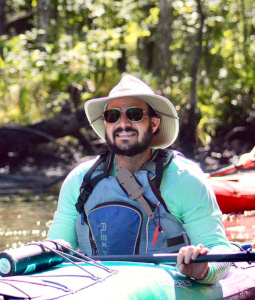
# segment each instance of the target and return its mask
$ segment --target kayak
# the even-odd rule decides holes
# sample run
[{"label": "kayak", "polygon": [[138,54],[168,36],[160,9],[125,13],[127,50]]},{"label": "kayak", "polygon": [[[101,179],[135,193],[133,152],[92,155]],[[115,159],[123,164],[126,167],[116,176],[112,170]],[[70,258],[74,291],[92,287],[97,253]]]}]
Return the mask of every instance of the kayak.
[{"label": "kayak", "polygon": [[197,263],[205,261],[235,262],[227,276],[214,285],[202,284],[179,273],[173,264],[176,260],[177,254],[129,255],[96,256],[88,257],[69,248],[68,243],[47,240],[41,242],[29,244],[22,248],[7,250],[0,253],[0,274],[4,277],[0,277],[0,300],[6,300],[31,299],[42,300],[65,299],[69,300],[76,299],[104,299],[113,300],[132,299],[136,300],[151,299],[188,299],[192,300],[207,299],[255,299],[255,277],[254,266],[250,263],[255,261],[254,243],[240,246],[240,251],[232,253],[210,254],[200,256],[192,262]]},{"label": "kayak", "polygon": [[255,275],[254,268],[246,268],[249,264],[241,265],[247,269],[232,267],[228,275],[216,284],[212,285],[201,284],[179,273],[175,267],[167,264],[159,264],[132,262],[112,262],[101,262],[103,268],[79,262],[78,266],[68,263],[63,263],[48,270],[30,275],[4,277],[0,279],[0,295],[5,299],[36,299],[40,300],[67,299],[97,299],[134,299],[138,300],[147,299],[197,299],[255,299]]},{"label": "kayak", "polygon": [[226,214],[229,213],[236,213],[243,212],[249,210],[255,210],[255,169],[241,169],[241,168],[231,173],[229,171],[225,174],[221,172],[217,174],[209,175],[209,179],[216,196],[217,201],[222,212]]}]

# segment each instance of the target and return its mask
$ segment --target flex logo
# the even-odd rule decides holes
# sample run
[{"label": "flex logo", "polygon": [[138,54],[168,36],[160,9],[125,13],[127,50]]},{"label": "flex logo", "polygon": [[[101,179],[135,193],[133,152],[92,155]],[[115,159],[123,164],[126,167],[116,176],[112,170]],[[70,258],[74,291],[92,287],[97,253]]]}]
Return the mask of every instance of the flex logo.
[{"label": "flex logo", "polygon": [[100,233],[100,239],[102,248],[106,250],[107,246],[107,233],[106,235],[107,229],[107,224],[105,223],[100,223],[100,228],[101,226]]}]

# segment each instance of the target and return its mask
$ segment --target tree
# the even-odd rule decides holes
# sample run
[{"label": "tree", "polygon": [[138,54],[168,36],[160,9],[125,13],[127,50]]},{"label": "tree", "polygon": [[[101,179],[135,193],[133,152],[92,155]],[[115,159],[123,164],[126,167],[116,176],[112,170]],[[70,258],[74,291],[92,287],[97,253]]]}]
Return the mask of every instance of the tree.
[{"label": "tree", "polygon": [[188,1],[168,0],[144,0],[132,1],[128,0],[108,1],[107,5],[103,0],[90,1],[66,0],[60,1],[56,0],[30,1],[0,0],[6,7],[1,6],[2,24],[5,14],[5,30],[8,35],[0,35],[0,43],[2,50],[0,61],[1,74],[0,81],[0,125],[7,126],[11,123],[27,126],[50,120],[61,111],[64,102],[70,97],[69,87],[76,87],[80,94],[78,101],[73,101],[72,114],[80,111],[86,99],[106,95],[120,78],[122,72],[128,72],[144,79],[157,93],[165,96],[173,102],[180,116],[181,130],[176,146],[182,151],[191,155],[201,143],[208,146],[214,140],[220,141],[236,128],[248,128],[254,121],[254,98],[255,75],[253,64],[254,50],[254,1],[231,0],[227,1],[193,0]]},{"label": "tree", "polygon": [[0,36],[4,34],[5,32],[5,0],[0,0]]},{"label": "tree", "polygon": [[37,6],[38,24],[38,29],[41,29],[45,32],[38,38],[42,41],[47,42],[48,40],[48,34],[50,23],[51,17],[51,13],[50,0],[41,0],[37,1]]},{"label": "tree", "polygon": [[153,68],[154,74],[160,78],[162,82],[163,82],[173,74],[173,68],[171,62],[171,53],[170,48],[172,41],[172,36],[173,32],[172,25],[174,19],[173,15],[172,0],[159,0],[159,14],[158,25],[156,29],[155,38],[154,55],[153,64]]},{"label": "tree", "polygon": [[[81,132],[83,128],[89,133],[89,127],[88,122],[85,116],[84,110],[77,110],[74,114],[72,111],[73,102],[67,101],[60,112],[53,117],[47,120],[25,126],[19,126],[15,125],[5,126],[0,128],[0,167],[4,166],[8,163],[19,165],[28,156],[36,157],[38,149],[37,148],[46,143],[57,143],[59,138],[70,136],[78,140],[80,146],[82,146],[84,155],[88,155],[92,154],[94,149],[90,143],[92,138],[88,138],[89,134],[87,132],[87,137]],[[65,152],[70,156],[70,149],[66,146]],[[71,157],[76,151],[71,152]]]},{"label": "tree", "polygon": [[185,117],[187,121],[183,123],[181,128],[182,136],[182,143],[186,145],[185,149],[187,156],[194,157],[194,151],[196,148],[197,137],[196,136],[196,130],[199,120],[198,121],[196,110],[197,112],[197,82],[199,67],[199,63],[202,57],[202,52],[203,34],[204,24],[206,16],[204,9],[200,0],[196,0],[198,12],[200,16],[200,22],[198,27],[197,36],[196,35],[193,51],[193,56],[191,68],[191,79],[190,98],[185,108],[186,110],[186,115]]}]

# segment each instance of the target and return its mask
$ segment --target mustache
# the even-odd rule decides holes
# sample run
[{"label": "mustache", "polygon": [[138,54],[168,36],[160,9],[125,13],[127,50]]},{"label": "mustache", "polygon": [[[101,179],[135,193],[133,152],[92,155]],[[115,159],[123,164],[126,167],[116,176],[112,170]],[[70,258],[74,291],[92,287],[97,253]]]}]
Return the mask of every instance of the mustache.
[{"label": "mustache", "polygon": [[123,131],[128,132],[135,132],[138,136],[138,130],[135,129],[131,127],[126,127],[122,128],[118,128],[113,131],[113,137],[115,138],[117,134],[123,132]]}]

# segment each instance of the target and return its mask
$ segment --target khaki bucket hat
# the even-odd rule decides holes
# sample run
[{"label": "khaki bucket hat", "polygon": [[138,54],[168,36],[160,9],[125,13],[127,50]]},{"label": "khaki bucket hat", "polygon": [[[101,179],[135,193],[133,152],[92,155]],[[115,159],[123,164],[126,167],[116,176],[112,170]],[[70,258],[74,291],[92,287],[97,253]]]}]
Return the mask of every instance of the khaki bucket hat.
[{"label": "khaki bucket hat", "polygon": [[178,135],[179,129],[179,119],[176,111],[172,103],[165,97],[155,94],[153,90],[149,86],[139,79],[132,75],[128,74],[123,76],[120,82],[112,89],[107,97],[104,97],[92,99],[85,102],[85,112],[89,122],[93,129],[101,138],[105,140],[105,127],[102,115],[108,104],[111,100],[122,97],[129,97],[138,98],[149,104],[160,117],[161,121],[159,131],[156,135],[153,136],[151,146],[153,148],[166,148],[174,143]]}]

